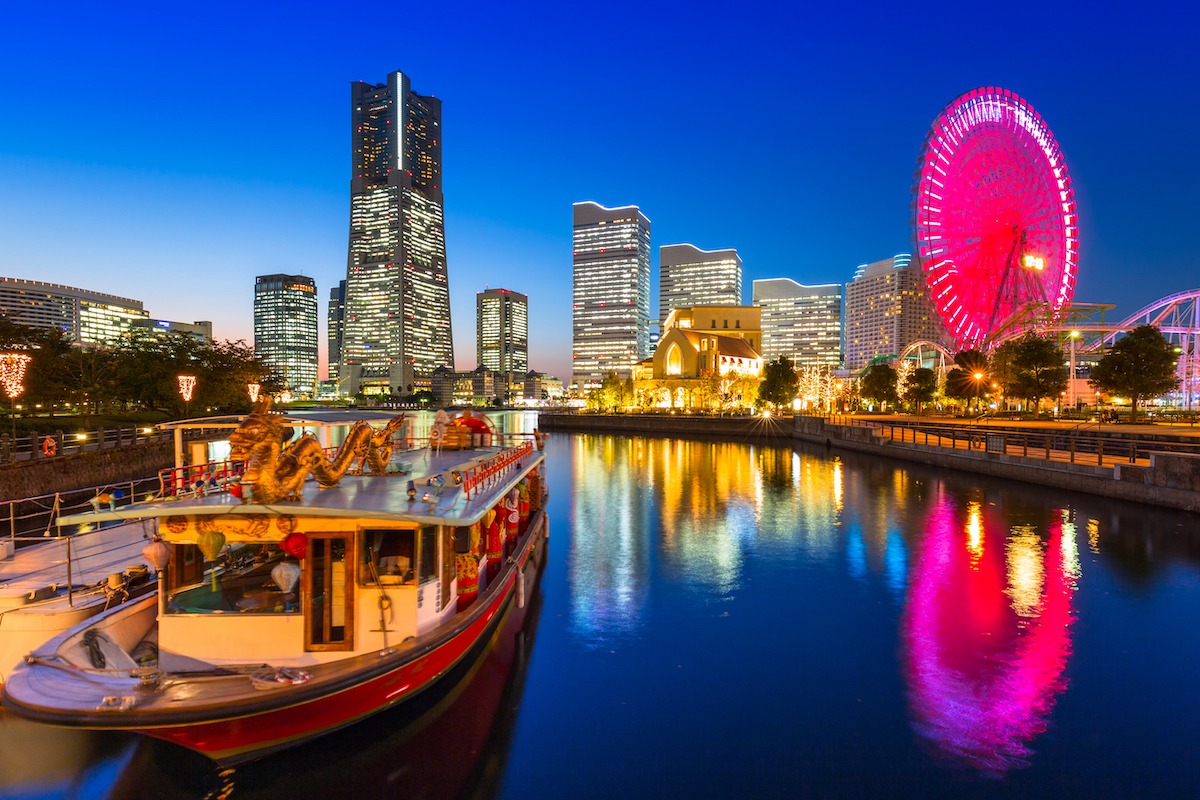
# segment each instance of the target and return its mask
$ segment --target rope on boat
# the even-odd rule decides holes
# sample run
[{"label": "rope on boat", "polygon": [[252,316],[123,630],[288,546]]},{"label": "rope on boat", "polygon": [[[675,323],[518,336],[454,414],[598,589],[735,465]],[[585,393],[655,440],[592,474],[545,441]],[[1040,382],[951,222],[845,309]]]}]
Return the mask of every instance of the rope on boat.
[{"label": "rope on boat", "polygon": [[311,674],[304,670],[288,667],[272,667],[268,666],[251,673],[249,677],[255,688],[264,689],[275,688],[279,686],[304,684],[311,679]]},{"label": "rope on boat", "polygon": [[102,649],[101,641],[106,641],[102,635],[96,630],[89,630],[84,633],[82,643],[87,652],[89,660],[93,668],[102,669],[106,666],[107,661]]}]

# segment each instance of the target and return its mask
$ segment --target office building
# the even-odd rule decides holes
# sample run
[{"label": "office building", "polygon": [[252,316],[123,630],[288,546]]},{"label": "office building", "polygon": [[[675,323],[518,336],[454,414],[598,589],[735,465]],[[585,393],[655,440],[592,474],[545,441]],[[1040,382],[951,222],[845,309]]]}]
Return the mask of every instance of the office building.
[{"label": "office building", "polygon": [[342,280],[330,290],[327,312],[327,379],[337,384],[339,375],[341,354],[344,341],[346,281]]},{"label": "office building", "polygon": [[211,343],[213,339],[212,321],[196,321],[192,323],[177,322],[152,318],[134,319],[129,327],[134,335],[148,335],[160,338],[172,336],[187,336],[201,343]]},{"label": "office building", "polygon": [[948,340],[930,298],[920,267],[909,254],[899,254],[891,258],[860,266],[851,282],[847,284],[845,298],[845,365],[847,369],[862,370],[877,356],[899,356],[908,345],[922,340],[941,344]]},{"label": "office building", "polygon": [[841,368],[842,351],[843,286],[839,284],[807,286],[785,278],[752,281],[752,301],[762,312],[762,354],[765,362],[775,361],[782,356],[787,357],[796,368],[823,364],[833,369]]},{"label": "office building", "polygon": [[397,70],[379,84],[356,82],[351,84],[351,127],[352,149],[351,204],[343,340],[339,368],[346,393],[405,394],[428,387],[431,374],[440,366],[454,366],[443,211],[441,100],[411,91],[409,78]]},{"label": "office building", "polygon": [[528,299],[526,295],[505,289],[490,289],[477,293],[477,364],[499,373],[525,373],[528,369]]},{"label": "office building", "polygon": [[299,275],[273,274],[256,277],[253,311],[254,347],[255,356],[274,372],[283,377],[285,388],[296,394],[314,396],[317,379],[318,360],[317,308],[316,289],[313,279]]},{"label": "office building", "polygon": [[11,278],[0,278],[0,312],[12,322],[34,328],[61,330],[67,340],[80,345],[112,346],[120,343],[129,332],[133,321],[144,320],[148,317],[141,301],[52,283]]},{"label": "office building", "polygon": [[723,305],[740,306],[742,302],[742,263],[735,249],[705,251],[687,243],[661,246],[660,251],[659,320],[665,320],[671,311],[677,308]]},{"label": "office building", "polygon": [[631,376],[634,365],[648,356],[650,345],[650,222],[635,205],[608,209],[592,201],[573,205],[573,356],[572,379],[578,390],[597,387],[610,371],[625,379]]}]

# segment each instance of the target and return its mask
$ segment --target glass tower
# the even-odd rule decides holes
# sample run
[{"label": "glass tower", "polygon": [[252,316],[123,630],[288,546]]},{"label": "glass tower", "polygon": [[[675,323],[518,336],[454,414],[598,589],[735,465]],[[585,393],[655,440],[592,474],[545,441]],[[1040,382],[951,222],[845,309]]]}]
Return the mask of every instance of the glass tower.
[{"label": "glass tower", "polygon": [[526,372],[528,368],[528,299],[526,295],[504,289],[489,289],[477,294],[477,363],[495,372],[502,373]]},{"label": "glass tower", "polygon": [[699,306],[742,305],[742,262],[735,249],[706,251],[685,243],[660,247],[660,320],[666,320],[671,310]]},{"label": "glass tower", "polygon": [[298,394],[312,395],[317,380],[318,356],[317,311],[316,287],[313,279],[298,275],[275,274],[256,277],[253,313],[255,355],[275,372],[283,376],[286,389]]},{"label": "glass tower", "polygon": [[344,340],[345,316],[346,280],[342,280],[330,290],[327,312],[327,352],[328,360],[327,375],[329,380],[337,381],[339,377],[341,354]]},{"label": "glass tower", "polygon": [[807,286],[785,278],[753,281],[753,304],[762,309],[762,356],[767,363],[785,355],[796,367],[824,365],[834,369],[841,367],[842,344],[843,288],[841,284]]},{"label": "glass tower", "polygon": [[339,369],[347,393],[405,393],[429,386],[429,377],[438,366],[454,367],[443,214],[441,100],[413,93],[407,76],[396,70],[381,84],[354,82],[351,86],[351,121],[352,155],[351,210],[345,302],[345,327]]},{"label": "glass tower", "polygon": [[635,364],[648,357],[650,350],[649,322],[650,306],[650,222],[635,205],[609,209],[591,201],[573,205],[573,380],[579,390],[598,386],[610,370],[625,380],[630,377]]}]

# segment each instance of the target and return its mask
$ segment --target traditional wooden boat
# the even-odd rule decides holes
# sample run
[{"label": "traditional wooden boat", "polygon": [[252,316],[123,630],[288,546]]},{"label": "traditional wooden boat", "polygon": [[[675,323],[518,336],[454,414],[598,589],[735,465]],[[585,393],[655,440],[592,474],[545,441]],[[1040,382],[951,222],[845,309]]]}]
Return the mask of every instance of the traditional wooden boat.
[{"label": "traditional wooden boat", "polygon": [[136,731],[196,750],[225,765],[246,761],[335,730],[419,695],[466,660],[478,657],[512,608],[523,609],[537,582],[546,553],[544,457],[531,438],[511,443],[490,429],[487,442],[440,453],[431,448],[395,450],[394,439],[404,422],[351,434],[333,457],[308,436],[281,446],[280,423],[262,403],[231,436],[235,457],[247,461],[245,473],[234,491],[93,514],[87,517],[151,519],[159,540],[147,551],[158,569],[159,596],[125,604],[55,637],[13,670],[4,702],[12,712],[47,724]]}]

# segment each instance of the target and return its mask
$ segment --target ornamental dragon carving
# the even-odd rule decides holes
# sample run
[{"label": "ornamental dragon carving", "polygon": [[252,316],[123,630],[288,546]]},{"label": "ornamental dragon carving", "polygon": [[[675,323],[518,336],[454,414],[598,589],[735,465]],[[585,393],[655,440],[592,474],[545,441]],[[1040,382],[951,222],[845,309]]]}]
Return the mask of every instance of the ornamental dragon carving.
[{"label": "ornamental dragon carving", "polygon": [[309,433],[285,445],[283,441],[285,418],[270,414],[271,398],[267,397],[257,403],[253,410],[230,435],[231,458],[247,462],[241,484],[252,496],[243,495],[242,501],[263,504],[300,499],[303,483],[309,475],[314,476],[321,488],[330,488],[337,485],[344,474],[362,474],[365,466],[376,477],[384,474],[392,453],[392,437],[404,427],[405,415],[394,416],[384,428],[377,430],[364,421],[358,421],[351,427],[342,446],[331,461],[314,435]]}]

